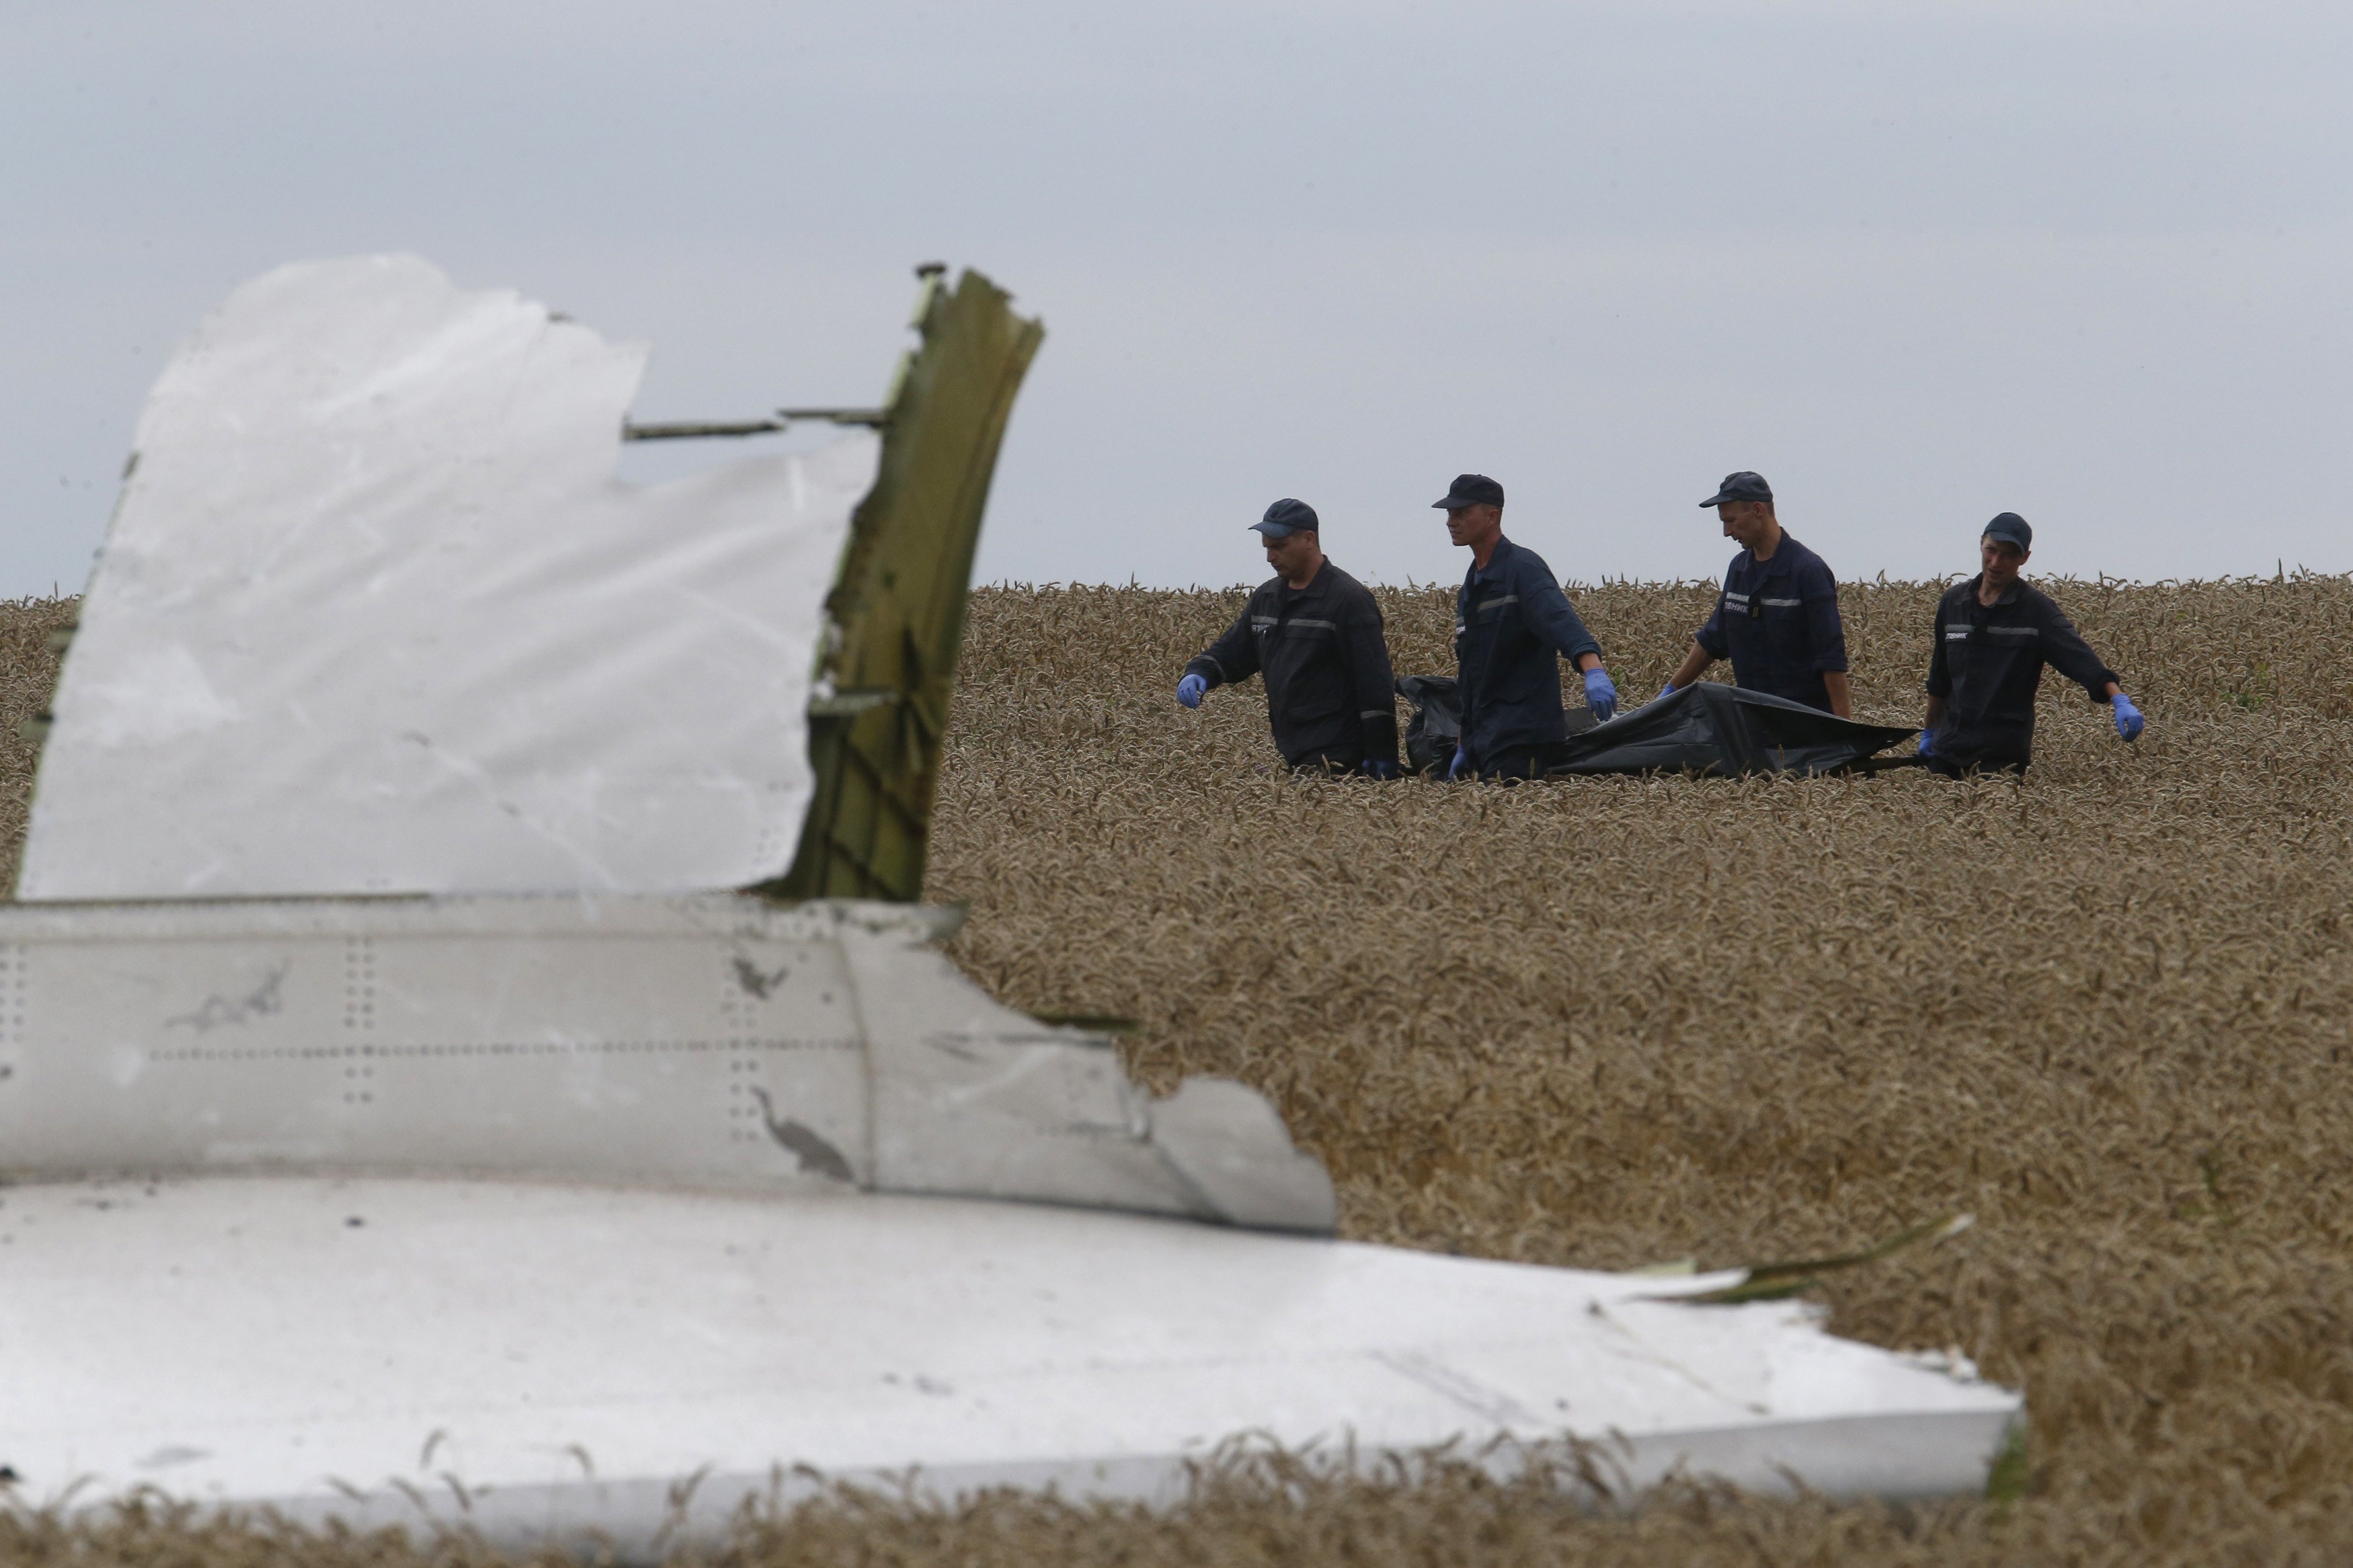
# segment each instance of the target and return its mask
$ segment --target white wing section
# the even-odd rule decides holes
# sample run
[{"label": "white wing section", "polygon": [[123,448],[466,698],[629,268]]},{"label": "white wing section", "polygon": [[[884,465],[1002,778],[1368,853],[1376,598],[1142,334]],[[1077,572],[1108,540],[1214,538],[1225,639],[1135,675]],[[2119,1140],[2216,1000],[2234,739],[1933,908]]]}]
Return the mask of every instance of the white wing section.
[{"label": "white wing section", "polygon": [[930,944],[955,923],[944,911],[907,905],[815,901],[782,906],[754,896],[577,895],[530,898],[265,900],[0,908],[0,1179],[100,1173],[276,1169],[481,1173],[597,1182],[830,1190],[845,1185],[1125,1208],[1280,1228],[1329,1232],[1335,1193],[1318,1162],[1295,1149],[1271,1105],[1239,1083],[1194,1078],[1158,1101],[1129,1081],[1110,1039],[1043,1024],[996,1004]]},{"label": "white wing section", "polygon": [[36,900],[589,889],[664,891],[742,886],[777,875],[790,863],[811,793],[805,715],[822,608],[852,511],[872,484],[880,442],[861,433],[807,456],[766,458],[650,489],[614,478],[620,430],[645,358],[509,291],[465,293],[422,259],[379,257],[287,266],[240,289],[181,350],[159,381],[139,425],[137,454],[67,662],[42,762],[18,895]]},{"label": "white wing section", "polygon": [[576,1546],[599,1531],[625,1561],[659,1561],[662,1544],[715,1543],[744,1501],[789,1501],[813,1486],[797,1465],[894,1493],[904,1478],[939,1496],[1006,1484],[1167,1502],[1183,1492],[1185,1468],[1238,1432],[1354,1454],[1361,1466],[1459,1437],[1469,1458],[1495,1439],[1588,1438],[1630,1492],[1679,1468],[1762,1489],[1907,1498],[1977,1490],[2021,1404],[2010,1392],[1827,1333],[1800,1303],[1692,1307],[1653,1298],[1730,1279],[1667,1281],[1260,1235],[1105,1213],[934,1198],[728,1195],[475,1183],[259,1178],[11,1186],[0,1219],[9,1287],[0,1296],[0,1441],[24,1501],[97,1506],[146,1485],[204,1504],[269,1504],[297,1519],[368,1526],[467,1523],[507,1549]]}]

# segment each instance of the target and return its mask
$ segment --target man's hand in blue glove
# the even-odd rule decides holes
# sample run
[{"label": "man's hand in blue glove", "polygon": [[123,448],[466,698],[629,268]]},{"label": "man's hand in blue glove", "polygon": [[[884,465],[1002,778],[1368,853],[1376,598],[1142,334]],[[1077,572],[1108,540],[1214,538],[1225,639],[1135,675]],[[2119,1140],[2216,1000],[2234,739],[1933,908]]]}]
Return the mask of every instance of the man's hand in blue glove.
[{"label": "man's hand in blue glove", "polygon": [[2145,719],[2142,713],[2120,689],[2110,700],[2113,720],[2122,740],[2127,742],[2135,741],[2142,732],[2145,726]]},{"label": "man's hand in blue glove", "polygon": [[1613,718],[1618,700],[1616,689],[1605,668],[1598,665],[1583,672],[1588,702],[1598,720],[1605,722]]},{"label": "man's hand in blue glove", "polygon": [[1917,756],[1926,759],[1934,757],[1933,743],[1933,731],[1924,728],[1919,733],[1917,746]]},{"label": "man's hand in blue glove", "polygon": [[1182,678],[1176,689],[1176,700],[1184,706],[1189,709],[1198,709],[1208,688],[1206,679],[1198,673],[1188,673]]},{"label": "man's hand in blue glove", "polygon": [[1375,779],[1388,780],[1397,778],[1399,773],[1399,765],[1394,758],[1373,757],[1365,759],[1361,765],[1361,771],[1367,776]]},{"label": "man's hand in blue glove", "polygon": [[1653,700],[1653,703],[1663,700],[1679,689],[1671,681],[1664,686]]},{"label": "man's hand in blue glove", "polygon": [[1468,753],[1465,748],[1459,744],[1447,771],[1448,781],[1456,781],[1463,776],[1469,766]]}]

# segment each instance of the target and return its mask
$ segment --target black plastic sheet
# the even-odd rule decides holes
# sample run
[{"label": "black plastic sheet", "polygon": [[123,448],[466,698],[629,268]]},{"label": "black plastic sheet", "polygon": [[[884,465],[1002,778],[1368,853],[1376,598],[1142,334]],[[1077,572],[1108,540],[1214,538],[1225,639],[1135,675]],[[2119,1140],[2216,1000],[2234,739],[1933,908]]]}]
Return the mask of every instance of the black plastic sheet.
[{"label": "black plastic sheet", "polygon": [[1412,711],[1403,737],[1408,768],[1414,773],[1445,772],[1460,742],[1460,722],[1456,679],[1439,676],[1410,676],[1395,679],[1394,687],[1408,701]]},{"label": "black plastic sheet", "polygon": [[1912,758],[1878,760],[1875,753],[1916,736],[1915,728],[1854,721],[1784,699],[1717,683],[1698,682],[1567,739],[1550,773],[1591,774],[1685,771],[1716,776],[1764,773],[1817,774],[1855,769],[1869,771],[1912,763]]},{"label": "black plastic sheet", "polygon": [[[1556,774],[1599,774],[1686,771],[1716,777],[1765,773],[1816,774],[1915,765],[1916,757],[1881,758],[1876,754],[1917,734],[1915,728],[1857,722],[1779,698],[1717,683],[1699,682],[1643,707],[1626,710],[1607,724],[1595,724],[1585,710],[1571,710],[1568,739],[1551,751],[1546,772]],[[1446,678],[1413,676],[1395,682],[1414,710],[1405,735],[1409,766],[1419,772],[1444,773],[1460,736],[1455,681]]]}]

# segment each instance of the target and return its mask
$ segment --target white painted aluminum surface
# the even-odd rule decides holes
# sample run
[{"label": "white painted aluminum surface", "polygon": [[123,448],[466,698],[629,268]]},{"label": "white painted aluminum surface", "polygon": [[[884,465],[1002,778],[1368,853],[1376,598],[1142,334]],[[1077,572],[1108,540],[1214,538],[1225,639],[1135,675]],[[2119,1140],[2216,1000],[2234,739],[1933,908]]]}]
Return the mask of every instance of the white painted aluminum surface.
[{"label": "white painted aluminum surface", "polygon": [[1184,1463],[1241,1431],[1299,1446],[1357,1441],[1363,1461],[1456,1437],[1599,1438],[1637,1486],[1680,1464],[1771,1490],[1798,1479],[1832,1494],[1932,1495],[1976,1489],[2020,1404],[2013,1394],[1823,1333],[1802,1306],[1689,1307],[1645,1298],[1707,1284],[1504,1264],[1096,1213],[946,1199],[682,1194],[447,1181],[212,1178],[0,1190],[0,1455],[36,1502],[89,1477],[84,1506],[148,1483],[180,1496],[373,1522],[464,1517],[511,1545],[598,1529],[641,1552],[670,1516],[672,1485],[700,1472],[684,1522],[708,1534],[746,1497],[807,1489],[791,1465],[871,1482],[915,1468],[941,1492],[1008,1481],[1082,1494],[1170,1498]]},{"label": "white painted aluminum surface", "polygon": [[35,900],[589,889],[662,891],[752,885],[788,867],[811,792],[805,716],[821,617],[851,511],[872,484],[880,444],[860,433],[807,456],[761,458],[649,489],[615,479],[620,431],[646,359],[508,291],[466,292],[415,257],[374,257],[282,267],[241,288],[179,349],[142,414],[134,459],[65,665],[34,801],[18,893]]},{"label": "white painted aluminum surface", "polygon": [[1093,1205],[1290,1229],[1329,1230],[1333,1189],[1317,1162],[1294,1149],[1271,1105],[1239,1083],[1194,1079],[1163,1100],[1132,1084],[1107,1038],[1045,1025],[996,1004],[933,947],[954,916],[930,908],[854,902],[773,903],[750,895],[571,896],[0,906],[0,1176],[58,1176],[117,1171],[284,1170],[446,1173],[809,1191],[850,1186]]}]

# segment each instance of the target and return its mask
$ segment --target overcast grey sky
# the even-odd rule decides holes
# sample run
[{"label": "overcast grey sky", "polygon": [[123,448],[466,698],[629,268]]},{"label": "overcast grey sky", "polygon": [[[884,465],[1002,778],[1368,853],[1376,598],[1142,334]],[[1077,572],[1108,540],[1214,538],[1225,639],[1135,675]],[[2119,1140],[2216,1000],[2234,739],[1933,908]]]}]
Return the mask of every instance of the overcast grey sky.
[{"label": "overcast grey sky", "polygon": [[1050,328],[1001,461],[979,569],[985,578],[1229,584],[1264,575],[1244,526],[1284,493],[1316,504],[1333,558],[1368,579],[1433,581],[1461,573],[1430,502],[1464,468],[1506,484],[1507,530],[1573,578],[1715,576],[1731,549],[1694,503],[1731,468],[1765,471],[1788,524],[1848,578],[1967,572],[1985,518],[2016,509],[2038,526],[2036,569],[2147,578],[2353,566],[2344,508],[2353,342],[2353,15],[2341,5],[2024,4],[1419,4],[1287,0],[1116,6],[399,0],[394,4],[0,2],[0,594],[78,584],[101,531],[140,402],[174,342],[237,282],[282,261],[384,249],[422,253],[470,287],[512,286],[655,351],[641,416],[723,416],[877,396],[900,344],[913,262],[936,257],[988,271]]}]

